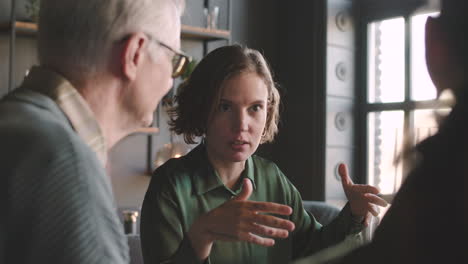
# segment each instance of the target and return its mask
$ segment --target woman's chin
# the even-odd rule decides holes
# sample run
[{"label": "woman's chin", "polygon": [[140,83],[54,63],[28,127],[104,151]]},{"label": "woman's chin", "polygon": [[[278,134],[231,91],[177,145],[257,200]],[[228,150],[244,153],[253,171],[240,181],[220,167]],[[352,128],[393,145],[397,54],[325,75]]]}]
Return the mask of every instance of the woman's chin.
[{"label": "woman's chin", "polygon": [[231,161],[236,162],[242,162],[247,160],[251,155],[250,153],[242,152],[236,152],[231,155],[230,156]]}]

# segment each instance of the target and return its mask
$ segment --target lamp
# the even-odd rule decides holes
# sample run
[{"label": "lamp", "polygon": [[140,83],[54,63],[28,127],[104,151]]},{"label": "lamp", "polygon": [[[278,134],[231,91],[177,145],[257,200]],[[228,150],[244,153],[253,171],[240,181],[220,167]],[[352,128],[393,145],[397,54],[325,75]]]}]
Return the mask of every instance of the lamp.
[{"label": "lamp", "polygon": [[160,166],[166,162],[168,160],[172,158],[179,158],[183,156],[188,153],[191,149],[188,145],[184,143],[179,141],[173,142],[173,138],[171,133],[170,142],[171,143],[164,144],[164,145],[156,154],[156,158],[154,162],[154,164],[156,168]]}]

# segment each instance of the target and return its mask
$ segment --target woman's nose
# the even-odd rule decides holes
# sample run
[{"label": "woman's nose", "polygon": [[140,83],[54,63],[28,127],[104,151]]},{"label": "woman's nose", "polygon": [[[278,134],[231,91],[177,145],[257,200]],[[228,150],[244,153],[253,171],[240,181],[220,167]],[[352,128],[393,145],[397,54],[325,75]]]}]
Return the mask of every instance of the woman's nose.
[{"label": "woman's nose", "polygon": [[235,131],[247,131],[248,129],[248,114],[242,111],[238,111],[236,114],[234,122],[233,127]]}]

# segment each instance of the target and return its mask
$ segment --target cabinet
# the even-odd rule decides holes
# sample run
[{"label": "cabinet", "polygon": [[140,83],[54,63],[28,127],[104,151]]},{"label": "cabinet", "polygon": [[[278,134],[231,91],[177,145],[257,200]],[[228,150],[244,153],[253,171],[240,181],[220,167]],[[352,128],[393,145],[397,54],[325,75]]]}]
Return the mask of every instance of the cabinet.
[{"label": "cabinet", "polygon": [[358,50],[355,44],[354,0],[318,0],[314,1],[298,1],[293,5],[281,2],[282,26],[280,41],[280,68],[281,84],[286,90],[282,115],[282,126],[276,142],[274,157],[278,165],[299,190],[303,199],[327,201],[341,206],[345,198],[337,171],[337,165],[341,162],[347,162],[351,176],[355,176],[355,155],[357,147],[355,131],[356,95],[355,72],[355,57]]},{"label": "cabinet", "polygon": [[347,164],[350,175],[357,182],[355,173],[354,159],[356,150],[355,135],[355,114],[356,110],[355,95],[355,56],[356,52],[355,37],[355,28],[353,16],[353,2],[349,0],[326,0],[326,7],[327,12],[326,23],[327,32],[326,43],[326,69],[325,78],[326,89],[325,100],[326,104],[325,137],[326,142],[325,153],[326,158],[325,167],[325,200],[340,206],[344,205],[346,198],[342,188],[341,179],[337,170],[339,163],[343,162]]}]

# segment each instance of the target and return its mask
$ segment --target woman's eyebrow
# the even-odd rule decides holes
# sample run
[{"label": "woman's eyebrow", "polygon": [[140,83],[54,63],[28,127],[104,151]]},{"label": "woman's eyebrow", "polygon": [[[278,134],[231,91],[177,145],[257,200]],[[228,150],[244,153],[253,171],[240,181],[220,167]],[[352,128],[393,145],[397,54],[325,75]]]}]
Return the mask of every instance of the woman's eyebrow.
[{"label": "woman's eyebrow", "polygon": [[250,104],[262,104],[266,103],[266,100],[260,99],[255,101],[254,101]]},{"label": "woman's eyebrow", "polygon": [[221,98],[220,101],[220,103],[231,103],[233,102],[229,100],[224,98]]},{"label": "woman's eyebrow", "polygon": [[[260,99],[253,101],[248,104],[262,104],[266,103],[266,100]],[[221,97],[220,102],[227,103],[233,103],[233,101],[223,98],[222,99]]]}]

